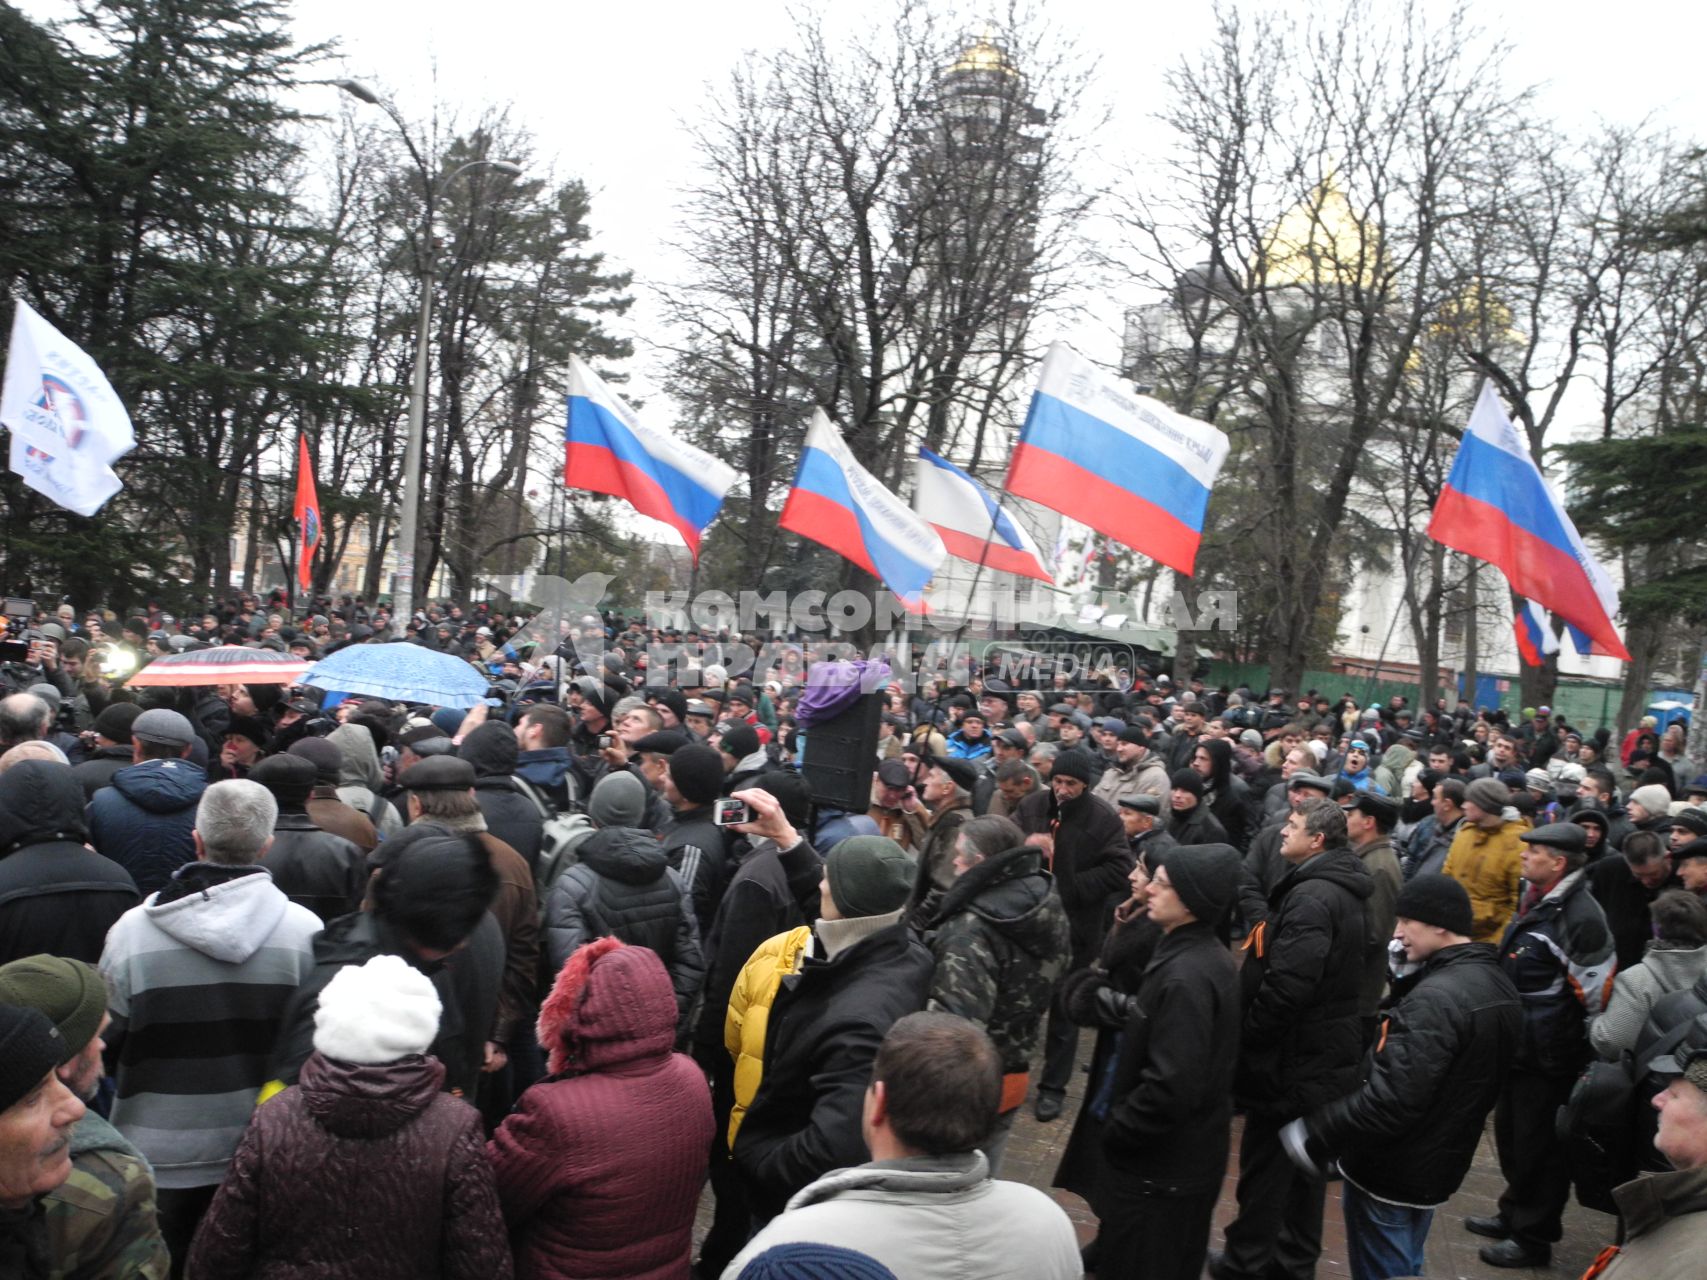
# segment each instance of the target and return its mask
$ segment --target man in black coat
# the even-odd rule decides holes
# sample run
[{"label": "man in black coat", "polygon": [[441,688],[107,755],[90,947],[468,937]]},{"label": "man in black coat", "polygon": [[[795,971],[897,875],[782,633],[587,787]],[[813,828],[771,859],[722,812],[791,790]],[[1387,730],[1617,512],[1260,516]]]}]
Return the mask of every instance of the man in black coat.
[{"label": "man in black coat", "polygon": [[500,884],[489,855],[477,839],[424,824],[387,839],[374,853],[375,875],[369,890],[369,907],[334,921],[314,939],[315,967],[293,997],[282,1020],[273,1058],[273,1077],[285,1084],[294,1084],[313,1047],[314,1019],[320,993],[340,969],[364,963],[378,954],[395,954],[430,977],[441,1001],[439,1031],[429,1051],[446,1066],[444,1089],[473,1097],[486,1059],[485,1048],[496,1026],[505,955],[503,932],[490,910]]},{"label": "man in black coat", "polygon": [[1587,1020],[1602,1011],[1616,971],[1613,937],[1599,904],[1586,889],[1583,865],[1587,834],[1573,823],[1552,823],[1521,834],[1524,892],[1518,915],[1508,927],[1498,949],[1501,966],[1520,994],[1524,1032],[1494,1115],[1495,1143],[1506,1185],[1494,1215],[1465,1218],[1466,1229],[1497,1241],[1479,1249],[1479,1257],[1489,1265],[1510,1268],[1545,1267],[1562,1232],[1562,1215],[1572,1189],[1569,1168],[1557,1133],[1556,1116],[1591,1054],[1586,1035]]},{"label": "man in black coat", "polygon": [[1201,1273],[1230,1145],[1231,1097],[1241,1018],[1237,966],[1215,931],[1234,903],[1239,879],[1239,857],[1231,845],[1180,846],[1167,851],[1147,890],[1149,917],[1165,932],[1135,996],[1106,988],[1097,1001],[1124,1024],[1121,1049],[1112,1080],[1087,1100],[1087,1107],[1105,1109],[1104,1166],[1092,1201],[1100,1222],[1096,1274],[1103,1280],[1195,1280]]},{"label": "man in black coat", "polygon": [[1681,885],[1661,837],[1651,832],[1631,833],[1618,853],[1609,853],[1587,866],[1585,877],[1589,891],[1601,907],[1614,939],[1618,967],[1621,972],[1639,964],[1653,935],[1650,907],[1661,892]]},{"label": "man in black coat", "polygon": [[901,1016],[924,1009],[934,971],[935,959],[901,919],[914,887],[914,861],[895,842],[880,836],[855,836],[839,842],[826,858],[818,917],[796,972],[782,980],[768,1013],[762,1079],[741,1124],[730,1154],[745,1187],[754,1227],[761,1227],[783,1210],[791,1196],[831,1170],[861,1164],[865,1149],[862,1127],[863,1104],[877,1052],[887,1031]]},{"label": "man in black coat", "polygon": [[83,787],[86,798],[92,798],[95,792],[110,784],[113,773],[134,763],[134,751],[131,735],[131,726],[143,710],[136,703],[112,703],[96,717],[92,727],[95,738],[95,748],[81,763],[74,765],[74,775]]},{"label": "man in black coat", "polygon": [[488,831],[520,854],[531,870],[537,867],[542,842],[545,816],[537,802],[522,790],[514,776],[520,749],[514,732],[508,724],[490,721],[477,726],[458,746],[455,754],[472,765],[475,773],[474,792]]},{"label": "man in black coat", "polygon": [[306,802],[316,783],[317,771],[312,761],[294,754],[265,757],[250,770],[250,779],[265,787],[279,804],[272,842],[265,855],[265,866],[278,888],[292,901],[314,912],[326,924],[359,908],[369,878],[364,853],[353,842],[318,828],[306,812]]},{"label": "man in black coat", "polygon": [[702,937],[709,940],[714,925],[717,909],[730,875],[728,844],[724,829],[712,821],[723,778],[723,763],[715,749],[701,745],[680,746],[667,757],[660,791],[674,816],[659,833],[668,862],[680,875],[689,892]]},{"label": "man in black coat", "polygon": [[1404,885],[1396,904],[1397,975],[1358,1088],[1288,1126],[1289,1148],[1318,1159],[1335,1158],[1344,1177],[1343,1210],[1354,1275],[1420,1275],[1424,1270],[1424,1247],[1435,1208],[1447,1201],[1462,1185],[1523,1033],[1519,995],[1489,947],[1472,943],[1472,908],[1463,885],[1441,874],[1423,874]]},{"label": "man in black coat", "polygon": [[[1069,750],[1056,757],[1048,791],[1028,795],[1014,815],[1016,823],[1027,836],[1027,844],[1043,849],[1068,915],[1071,934],[1069,973],[1089,965],[1095,958],[1110,925],[1114,906],[1126,896],[1127,878],[1135,862],[1121,819],[1107,803],[1089,794],[1092,767],[1082,751]],[[1053,1121],[1062,1114],[1064,1095],[1074,1069],[1079,1031],[1064,1008],[1062,988],[1058,983],[1052,996],[1045,1036],[1044,1063],[1038,1086],[1035,1113],[1039,1121]]]},{"label": "man in black coat", "polygon": [[1324,1184],[1299,1172],[1284,1150],[1279,1133],[1286,1123],[1352,1090],[1364,1047],[1358,1004],[1367,943],[1365,904],[1373,892],[1369,873],[1346,843],[1345,815],[1331,799],[1307,800],[1290,816],[1280,852],[1292,868],[1271,894],[1266,917],[1247,937],[1241,979],[1246,1004],[1234,1098],[1247,1110],[1239,1156],[1238,1215],[1226,1230],[1226,1252],[1212,1257],[1210,1271],[1215,1280],[1307,1280],[1314,1275],[1321,1248]]},{"label": "man in black coat", "polygon": [[750,840],[740,849],[703,944],[707,971],[691,1052],[711,1078],[715,1127],[708,1174],[716,1202],[712,1225],[701,1245],[699,1269],[705,1275],[719,1275],[745,1244],[752,1230],[744,1181],[736,1174],[727,1145],[728,1119],[734,1102],[733,1064],[724,1044],[725,1022],[732,988],[745,962],[767,938],[809,922],[816,912],[824,862],[800,832],[810,821],[810,796],[803,778],[775,771],[761,776],[756,786],[732,797],[747,802],[754,821],[731,829]]}]

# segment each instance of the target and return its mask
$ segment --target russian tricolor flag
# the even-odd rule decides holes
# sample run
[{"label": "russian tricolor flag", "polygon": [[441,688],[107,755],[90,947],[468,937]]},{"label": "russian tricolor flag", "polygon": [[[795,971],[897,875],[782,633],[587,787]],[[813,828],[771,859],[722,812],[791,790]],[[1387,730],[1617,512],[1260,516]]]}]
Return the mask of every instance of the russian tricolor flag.
[{"label": "russian tricolor flag", "polygon": [[1037,546],[1019,523],[991,497],[986,488],[966,472],[930,450],[921,447],[917,464],[914,509],[938,533],[948,554],[996,570],[1034,578],[1053,585],[1053,576],[1045,569]]},{"label": "russian tricolor flag", "polygon": [[713,455],[643,424],[634,410],[608,387],[579,356],[570,356],[565,477],[566,486],[625,499],[637,512],[668,524],[677,531],[697,562],[701,533],[717,515],[726,494],[736,479],[736,472]]},{"label": "russian tricolor flag", "polygon": [[1517,646],[1521,658],[1526,665],[1537,667],[1544,665],[1546,657],[1560,651],[1559,638],[1548,624],[1545,611],[1534,600],[1522,600],[1514,618],[1514,627]]},{"label": "russian tricolor flag", "polygon": [[1427,531],[1431,537],[1448,547],[1489,562],[1503,571],[1513,591],[1556,615],[1588,639],[1595,650],[1628,661],[1630,657],[1612,621],[1617,609],[1617,594],[1607,574],[1587,550],[1566,511],[1546,483],[1489,382],[1485,381]]},{"label": "russian tricolor flag", "polygon": [[1192,574],[1210,492],[1230,447],[1226,435],[1209,425],[1180,415],[1159,402],[1142,396],[1059,342],[1049,348],[1005,486],[1014,495],[1041,503],[1181,572]]},{"label": "russian tricolor flag", "polygon": [[914,609],[923,609],[922,590],[946,556],[945,546],[935,531],[855,460],[842,437],[821,409],[815,413],[800,458],[795,480],[778,525],[822,544],[879,578],[904,604]]}]

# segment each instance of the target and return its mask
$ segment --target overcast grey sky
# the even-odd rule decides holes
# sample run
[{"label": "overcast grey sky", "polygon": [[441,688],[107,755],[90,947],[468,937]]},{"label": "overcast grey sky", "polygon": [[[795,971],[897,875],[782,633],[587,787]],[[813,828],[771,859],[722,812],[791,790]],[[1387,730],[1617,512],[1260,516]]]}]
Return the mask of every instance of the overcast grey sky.
[{"label": "overcast grey sky", "polygon": [[[342,46],[342,72],[389,91],[407,118],[425,118],[435,97],[469,117],[487,105],[510,104],[563,174],[580,176],[594,192],[592,224],[611,263],[635,270],[638,302],[628,325],[638,349],[631,371],[635,393],[645,396],[657,386],[657,317],[647,286],[676,276],[678,266],[663,243],[673,230],[676,198],[696,159],[679,123],[699,111],[709,83],[721,81],[745,50],[773,48],[789,37],[788,5],[781,0],[647,0],[643,3],[519,0],[483,5],[448,0],[295,0],[298,35],[306,41],[336,38]],[[1566,128],[1587,134],[1600,118],[1628,124],[1652,116],[1686,137],[1707,138],[1707,89],[1698,65],[1707,28],[1707,10],[1697,3],[1637,1],[1616,6],[1584,0],[1480,0],[1474,19],[1514,43],[1508,73],[1512,82],[1542,84],[1541,105]],[[1101,59],[1096,90],[1112,111],[1105,144],[1114,151],[1142,136],[1164,93],[1160,74],[1210,35],[1212,14],[1207,0],[1157,5],[1114,4],[1107,0],[1043,0],[1046,17]],[[1094,317],[1064,336],[1096,359],[1114,359],[1121,299],[1108,299]],[[338,90],[304,89],[307,110],[334,111]],[[841,14],[873,17],[889,10],[882,4],[842,7]]]}]

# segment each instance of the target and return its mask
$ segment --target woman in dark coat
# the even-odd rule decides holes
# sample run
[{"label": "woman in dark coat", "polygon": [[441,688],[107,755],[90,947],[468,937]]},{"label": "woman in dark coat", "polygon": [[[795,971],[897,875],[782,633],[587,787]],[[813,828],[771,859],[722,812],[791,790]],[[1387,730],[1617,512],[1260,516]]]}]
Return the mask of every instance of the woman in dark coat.
[{"label": "woman in dark coat", "polygon": [[538,1030],[552,1076],[528,1090],[494,1135],[489,1149],[522,1280],[559,1280],[595,1276],[611,1280],[686,1280],[690,1272],[694,1216],[707,1169],[714,1121],[705,1075],[686,1056],[672,1052],[677,1009],[669,975],[655,952],[608,937],[583,945],[569,957],[541,1011]]},{"label": "woman in dark coat", "polygon": [[509,1280],[513,1266],[477,1111],[443,1091],[444,1066],[424,1053],[437,1034],[441,1005],[430,980],[398,956],[384,955],[338,972],[319,995],[313,1053],[303,1065],[299,1082],[257,1109],[191,1246],[189,1275],[270,1280]]},{"label": "woman in dark coat", "polygon": [[[1133,890],[1129,899],[1115,910],[1115,920],[1096,963],[1065,978],[1065,1005],[1074,1022],[1098,1029],[1084,1104],[1080,1108],[1052,1184],[1089,1199],[1095,1191],[1102,1166],[1102,1139],[1113,1087],[1112,1074],[1118,1058],[1124,1019],[1111,1013],[1105,1017],[1099,1010],[1098,992],[1107,990],[1126,995],[1135,994],[1161,936],[1161,931],[1148,917],[1145,898],[1155,853],[1144,850],[1129,878]],[[1094,1238],[1083,1250],[1088,1270],[1094,1269],[1096,1246]]]}]

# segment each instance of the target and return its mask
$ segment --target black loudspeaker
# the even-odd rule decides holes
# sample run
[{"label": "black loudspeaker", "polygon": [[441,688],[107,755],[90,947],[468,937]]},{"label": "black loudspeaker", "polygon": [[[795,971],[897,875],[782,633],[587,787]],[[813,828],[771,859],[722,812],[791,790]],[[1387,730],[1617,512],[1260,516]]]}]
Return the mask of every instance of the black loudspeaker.
[{"label": "black loudspeaker", "polygon": [[845,712],[804,732],[805,746],[800,768],[815,802],[853,813],[864,813],[869,807],[884,695],[876,692],[862,696]]}]

